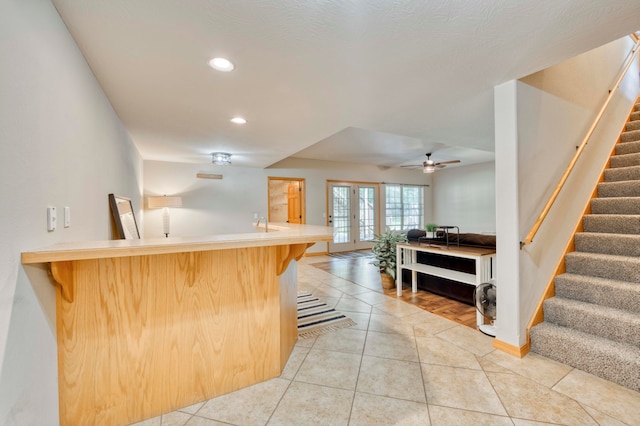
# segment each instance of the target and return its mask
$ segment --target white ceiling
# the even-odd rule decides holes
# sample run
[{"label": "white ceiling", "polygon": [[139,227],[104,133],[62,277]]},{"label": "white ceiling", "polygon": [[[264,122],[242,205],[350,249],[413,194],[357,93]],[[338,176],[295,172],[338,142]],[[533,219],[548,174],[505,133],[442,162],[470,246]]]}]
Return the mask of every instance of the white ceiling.
[{"label": "white ceiling", "polygon": [[[434,161],[462,160],[462,165],[493,160],[493,86],[519,78],[635,31],[640,17],[640,1],[620,0],[143,0],[52,0],[145,160],[209,163],[211,151],[232,152],[233,166],[266,167],[290,156],[358,162],[390,167],[421,163],[432,150]],[[229,58],[237,67],[232,73],[221,73],[208,68],[207,61],[218,56]],[[242,126],[228,122],[232,116],[243,115],[249,122]]]}]

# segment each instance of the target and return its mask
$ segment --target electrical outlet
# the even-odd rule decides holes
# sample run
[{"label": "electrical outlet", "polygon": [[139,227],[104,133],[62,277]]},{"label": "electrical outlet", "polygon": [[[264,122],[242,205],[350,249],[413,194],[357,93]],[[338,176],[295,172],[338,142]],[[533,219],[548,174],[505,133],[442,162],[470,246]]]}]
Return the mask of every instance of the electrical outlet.
[{"label": "electrical outlet", "polygon": [[47,230],[51,232],[55,230],[56,228],[57,222],[57,218],[56,207],[47,207]]}]

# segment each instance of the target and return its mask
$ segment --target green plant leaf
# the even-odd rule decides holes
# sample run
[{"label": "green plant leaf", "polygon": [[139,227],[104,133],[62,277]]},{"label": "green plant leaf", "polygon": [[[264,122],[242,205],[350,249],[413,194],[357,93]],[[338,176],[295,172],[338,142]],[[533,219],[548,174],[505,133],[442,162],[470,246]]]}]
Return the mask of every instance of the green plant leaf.
[{"label": "green plant leaf", "polygon": [[392,231],[388,227],[385,232],[374,236],[375,246],[371,249],[377,259],[370,263],[379,268],[380,273],[386,273],[395,279],[396,275],[396,244],[407,242],[407,238],[406,233]]}]

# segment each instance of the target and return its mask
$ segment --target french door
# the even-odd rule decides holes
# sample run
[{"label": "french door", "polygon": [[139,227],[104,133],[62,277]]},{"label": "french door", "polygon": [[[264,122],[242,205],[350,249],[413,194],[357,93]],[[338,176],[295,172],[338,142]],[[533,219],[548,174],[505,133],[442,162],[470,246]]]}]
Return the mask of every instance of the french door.
[{"label": "french door", "polygon": [[329,226],[333,227],[334,237],[333,241],[329,243],[329,252],[334,252],[358,250],[370,248],[373,246],[374,233],[378,231],[379,221],[379,184],[374,184],[343,182],[328,182],[328,212],[327,216]]}]

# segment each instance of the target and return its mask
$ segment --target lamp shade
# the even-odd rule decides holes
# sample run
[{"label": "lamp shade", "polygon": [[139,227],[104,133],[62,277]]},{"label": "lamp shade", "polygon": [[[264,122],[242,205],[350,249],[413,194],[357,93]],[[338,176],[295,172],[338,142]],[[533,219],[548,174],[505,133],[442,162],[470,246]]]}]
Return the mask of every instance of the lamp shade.
[{"label": "lamp shade", "polygon": [[153,197],[148,197],[148,207],[151,208],[177,207],[182,207],[182,198],[178,196],[155,196]]}]

